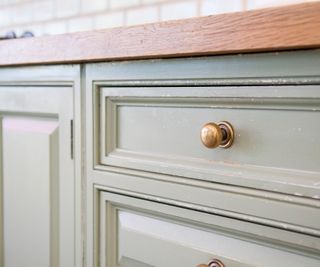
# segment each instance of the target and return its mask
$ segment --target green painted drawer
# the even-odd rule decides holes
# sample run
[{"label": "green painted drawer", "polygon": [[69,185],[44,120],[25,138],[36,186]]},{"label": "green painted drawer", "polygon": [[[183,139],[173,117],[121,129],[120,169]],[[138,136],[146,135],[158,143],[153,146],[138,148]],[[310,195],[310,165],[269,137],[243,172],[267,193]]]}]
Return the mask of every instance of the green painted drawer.
[{"label": "green painted drawer", "polygon": [[[318,137],[320,130],[320,85],[307,85],[305,86],[273,86],[205,87],[101,87],[98,100],[100,108],[97,115],[99,126],[98,138],[100,152],[99,159],[101,164],[168,174],[205,180],[281,191],[284,187],[293,194],[319,198],[320,173],[320,141]],[[200,141],[200,132],[203,125],[209,122],[216,122],[227,120],[233,125],[235,133],[234,145],[227,149],[220,148],[208,149]]]},{"label": "green painted drawer", "polygon": [[[108,192],[99,191],[99,222],[100,228],[96,230],[96,238],[99,245],[99,256],[95,260],[101,262],[99,266],[144,267],[155,267],[178,266],[194,267],[201,263],[206,263],[213,258],[219,259],[227,267],[252,267],[287,266],[316,267],[320,266],[320,259],[314,254],[310,254],[297,247],[283,246],[284,242],[276,239],[283,236],[282,231],[226,218],[219,217],[204,213],[158,203],[156,199],[145,200]],[[238,230],[241,223],[246,233]],[[293,238],[304,238],[302,234],[300,237],[292,233]],[[227,229],[230,224],[235,228]]]},{"label": "green painted drawer", "polygon": [[[87,140],[89,155],[87,159],[90,166],[97,170],[120,170],[129,174],[135,171],[163,174],[179,177],[239,186],[319,199],[320,195],[320,98],[320,50],[295,52],[275,53],[161,60],[148,60],[124,62],[90,64],[86,66],[86,96]],[[200,132],[203,125],[209,122],[225,121],[231,122],[235,130],[235,140],[231,148],[225,149],[208,149],[201,143]]]}]

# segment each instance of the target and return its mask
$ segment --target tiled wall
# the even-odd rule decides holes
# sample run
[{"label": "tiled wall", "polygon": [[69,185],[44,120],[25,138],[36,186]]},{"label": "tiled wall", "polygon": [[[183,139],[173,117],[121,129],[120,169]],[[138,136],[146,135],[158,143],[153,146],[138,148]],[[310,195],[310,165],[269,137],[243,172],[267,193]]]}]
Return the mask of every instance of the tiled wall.
[{"label": "tiled wall", "polygon": [[33,31],[36,36],[99,29],[112,27],[133,25],[151,22],[161,21],[232,12],[275,6],[293,4],[308,1],[304,0],[0,0],[0,35],[4,34],[8,31],[14,30],[18,35],[27,30]]}]

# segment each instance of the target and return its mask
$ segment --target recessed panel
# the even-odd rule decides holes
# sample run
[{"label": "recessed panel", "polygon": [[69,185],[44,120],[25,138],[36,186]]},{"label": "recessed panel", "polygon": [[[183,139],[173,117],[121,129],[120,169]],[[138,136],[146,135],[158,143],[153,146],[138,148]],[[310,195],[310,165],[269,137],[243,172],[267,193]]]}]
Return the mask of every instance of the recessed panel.
[{"label": "recessed panel", "polygon": [[[77,150],[73,148],[73,142],[77,141],[77,134],[73,135],[80,126],[79,121],[75,115],[80,114],[78,102],[79,91],[80,65],[68,66],[33,66],[14,68],[2,68],[0,72],[0,207],[0,267],[75,267],[81,260],[81,224],[80,195],[81,181],[77,177],[79,160]],[[77,121],[77,127],[73,127],[73,121]]]},{"label": "recessed panel", "polygon": [[2,121],[3,176],[3,195],[4,241],[4,266],[7,267],[15,266],[20,267],[49,267],[52,260],[57,261],[58,257],[57,236],[59,235],[58,220],[58,177],[59,167],[58,160],[59,146],[58,121],[54,119],[36,118],[19,118],[5,117]]},{"label": "recessed panel", "polygon": [[[179,107],[154,107],[151,102],[149,106],[133,106],[119,105],[117,109],[117,148],[126,151],[130,151],[156,157],[170,158],[178,160],[193,159],[206,163],[215,162],[222,162],[228,164],[241,164],[279,168],[320,171],[320,160],[311,160],[320,155],[320,142],[315,133],[320,132],[319,125],[311,122],[320,122],[320,112],[276,110],[236,109],[220,109],[203,107],[195,108],[183,106]],[[229,149],[218,148],[214,149],[209,149],[203,145],[200,139],[201,128],[208,122],[219,122],[227,119],[234,128],[235,134],[235,141]]]}]

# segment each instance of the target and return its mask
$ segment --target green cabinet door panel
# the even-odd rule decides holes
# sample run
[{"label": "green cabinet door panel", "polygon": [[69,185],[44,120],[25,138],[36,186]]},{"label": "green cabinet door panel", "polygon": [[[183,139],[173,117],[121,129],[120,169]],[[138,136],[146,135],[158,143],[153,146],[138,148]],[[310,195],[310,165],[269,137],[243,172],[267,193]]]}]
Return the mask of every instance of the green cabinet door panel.
[{"label": "green cabinet door panel", "polygon": [[[16,69],[1,69],[0,90],[0,133],[1,137],[0,148],[2,161],[1,170],[1,205],[0,223],[2,232],[0,242],[1,255],[0,260],[0,265],[4,267],[65,267],[80,266],[76,257],[77,250],[76,241],[79,237],[77,232],[76,211],[77,202],[76,194],[77,190],[74,157],[70,141],[71,123],[75,118],[74,109],[74,91],[76,87],[74,81],[79,73],[79,67],[31,67]],[[58,73],[64,73],[60,79]]]}]

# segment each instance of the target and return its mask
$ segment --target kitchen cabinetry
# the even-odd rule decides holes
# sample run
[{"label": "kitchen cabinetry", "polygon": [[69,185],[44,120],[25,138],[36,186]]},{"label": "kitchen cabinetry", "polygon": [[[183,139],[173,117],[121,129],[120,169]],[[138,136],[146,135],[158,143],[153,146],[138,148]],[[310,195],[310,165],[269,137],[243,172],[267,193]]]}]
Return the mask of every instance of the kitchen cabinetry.
[{"label": "kitchen cabinetry", "polygon": [[[86,120],[87,182],[88,264],[95,266],[196,266],[217,257],[225,266],[319,266],[320,231],[319,194],[319,145],[318,138],[320,115],[319,51],[310,51],[193,58],[165,60],[147,60],[116,63],[86,64]],[[201,141],[200,134],[206,123],[227,121],[233,126],[234,140],[229,148],[208,149]],[[300,62],[307,62],[302,69]]]},{"label": "kitchen cabinetry", "polygon": [[76,266],[77,245],[80,228],[80,213],[81,203],[79,185],[81,183],[74,155],[79,150],[74,147],[72,136],[74,129],[74,122],[79,119],[75,112],[80,104],[73,104],[78,101],[79,87],[79,66],[48,66],[44,67],[10,68],[1,69],[0,94],[1,138],[1,235],[1,266],[12,267]]},{"label": "kitchen cabinetry", "polygon": [[319,2],[302,5],[131,27],[23,40],[3,41],[0,45],[0,266],[9,267],[197,267],[261,267],[278,266],[320,267],[320,69]]},{"label": "kitchen cabinetry", "polygon": [[[317,136],[319,129],[320,93],[319,50],[289,52],[158,60],[141,60],[127,62],[9,68],[2,68],[0,98],[1,126],[1,219],[1,266],[122,266],[196,266],[214,259],[225,266],[300,266],[311,267],[319,265],[320,238],[319,189],[319,144]],[[232,125],[234,139],[231,147],[210,149],[201,142],[200,134],[206,123],[227,121]],[[302,69],[299,65],[301,61],[307,62]]]}]

